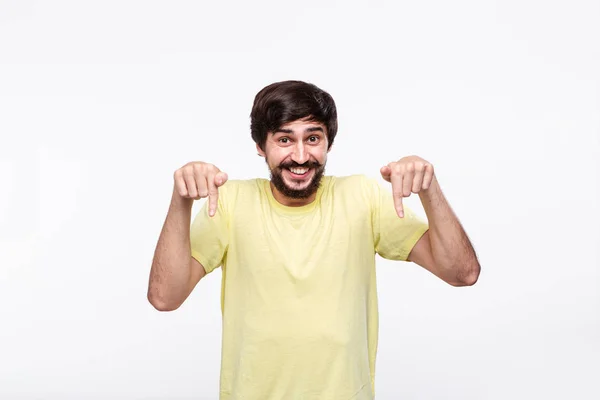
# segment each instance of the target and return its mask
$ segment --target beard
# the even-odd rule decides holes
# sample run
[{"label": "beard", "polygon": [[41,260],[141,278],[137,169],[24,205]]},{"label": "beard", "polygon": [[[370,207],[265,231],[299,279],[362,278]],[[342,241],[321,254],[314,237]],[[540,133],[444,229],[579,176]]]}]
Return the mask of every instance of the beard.
[{"label": "beard", "polygon": [[[293,162],[284,163],[270,170],[271,181],[277,190],[286,197],[294,199],[305,199],[316,193],[320,186],[325,169],[325,165],[320,164],[316,161],[309,161],[303,164],[300,164]],[[296,168],[295,167],[309,168],[308,174],[310,170],[314,170],[314,174],[307,186],[302,189],[295,189],[288,186],[285,181],[282,174],[284,169]]]}]

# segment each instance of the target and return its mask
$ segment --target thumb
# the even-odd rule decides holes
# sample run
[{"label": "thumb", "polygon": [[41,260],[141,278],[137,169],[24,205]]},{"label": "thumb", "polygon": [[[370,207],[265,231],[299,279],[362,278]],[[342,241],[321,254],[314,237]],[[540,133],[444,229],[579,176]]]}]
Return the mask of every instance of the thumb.
[{"label": "thumb", "polygon": [[391,173],[391,169],[390,167],[386,165],[380,169],[380,172],[383,179],[389,182],[390,182]]},{"label": "thumb", "polygon": [[217,187],[219,187],[223,185],[227,182],[228,178],[228,175],[224,172],[220,172],[215,175],[214,182]]}]

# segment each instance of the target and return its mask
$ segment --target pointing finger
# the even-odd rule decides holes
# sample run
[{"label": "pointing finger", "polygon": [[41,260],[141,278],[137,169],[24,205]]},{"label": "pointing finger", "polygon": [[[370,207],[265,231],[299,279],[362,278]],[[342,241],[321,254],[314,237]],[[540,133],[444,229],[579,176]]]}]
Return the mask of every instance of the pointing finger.
[{"label": "pointing finger", "polygon": [[228,178],[227,174],[223,172],[219,172],[215,174],[210,174],[207,178],[208,186],[209,208],[209,216],[214,216],[218,207],[218,187],[222,186],[226,182]]},{"label": "pointing finger", "polygon": [[210,217],[215,216],[218,203],[218,187],[215,183],[216,180],[215,175],[211,174],[207,176],[208,190],[209,214]]},{"label": "pointing finger", "polygon": [[402,200],[403,196],[403,181],[404,181],[402,173],[392,173],[391,175],[392,193],[393,193],[394,205],[398,215],[401,219],[404,216]]}]

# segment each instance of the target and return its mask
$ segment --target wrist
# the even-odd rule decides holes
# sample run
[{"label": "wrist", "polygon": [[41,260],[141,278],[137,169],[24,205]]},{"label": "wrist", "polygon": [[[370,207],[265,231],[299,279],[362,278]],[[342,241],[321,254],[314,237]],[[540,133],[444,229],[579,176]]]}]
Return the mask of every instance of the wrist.
[{"label": "wrist", "polygon": [[185,198],[183,197],[174,189],[172,196],[171,203],[171,208],[177,209],[180,210],[190,210],[192,207],[194,200],[194,199],[189,198]]},{"label": "wrist", "polygon": [[430,202],[435,202],[443,197],[441,189],[435,175],[434,175],[430,185],[428,188],[419,192],[419,196],[422,201]]}]

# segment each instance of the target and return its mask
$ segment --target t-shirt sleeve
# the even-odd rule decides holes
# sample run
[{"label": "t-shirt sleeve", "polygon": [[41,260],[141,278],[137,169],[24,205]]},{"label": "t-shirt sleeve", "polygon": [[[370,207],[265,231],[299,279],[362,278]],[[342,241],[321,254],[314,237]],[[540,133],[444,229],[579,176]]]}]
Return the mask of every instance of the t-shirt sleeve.
[{"label": "t-shirt sleeve", "polygon": [[371,192],[371,202],[373,233],[373,237],[376,253],[386,259],[401,261],[406,261],[411,251],[417,242],[429,228],[427,221],[421,218],[411,209],[404,203],[404,217],[400,218],[397,214],[395,208],[391,188],[384,188],[375,179],[366,179]]},{"label": "t-shirt sleeve", "polygon": [[191,225],[190,232],[191,256],[199,262],[208,274],[218,267],[222,265],[226,256],[229,240],[228,216],[226,204],[226,192],[225,185],[219,189],[218,205],[216,213],[212,218],[208,214],[208,198],[205,202],[195,217]]}]

